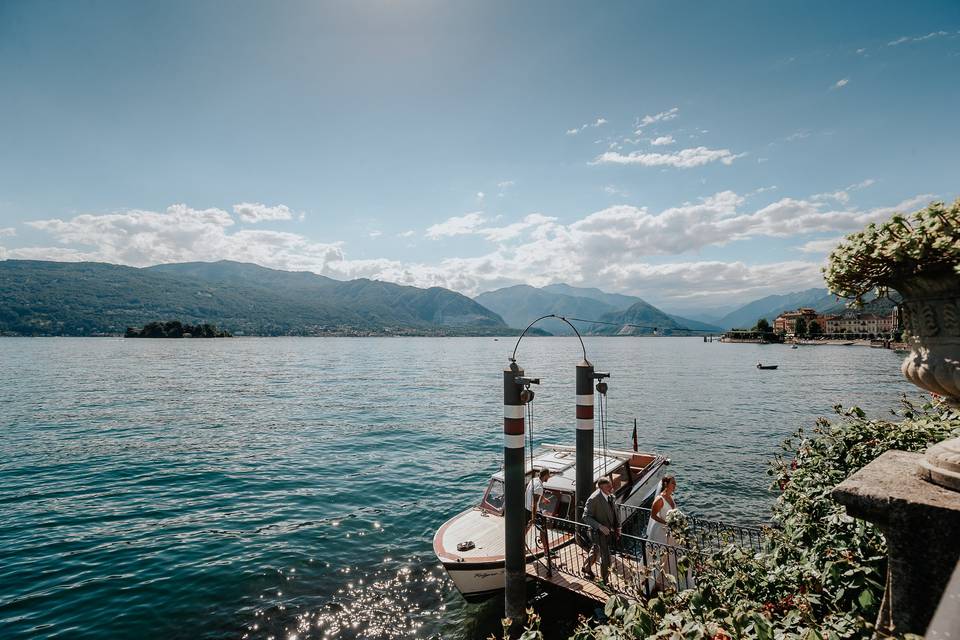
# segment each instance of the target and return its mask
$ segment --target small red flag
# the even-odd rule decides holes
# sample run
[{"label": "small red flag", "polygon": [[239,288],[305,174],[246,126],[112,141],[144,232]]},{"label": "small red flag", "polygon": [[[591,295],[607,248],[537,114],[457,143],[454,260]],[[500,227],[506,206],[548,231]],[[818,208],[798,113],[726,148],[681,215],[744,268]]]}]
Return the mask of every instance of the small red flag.
[{"label": "small red flag", "polygon": [[637,426],[637,422],[635,418],[634,422],[633,435],[632,433],[633,443],[633,449],[636,453],[638,450],[638,441]]}]

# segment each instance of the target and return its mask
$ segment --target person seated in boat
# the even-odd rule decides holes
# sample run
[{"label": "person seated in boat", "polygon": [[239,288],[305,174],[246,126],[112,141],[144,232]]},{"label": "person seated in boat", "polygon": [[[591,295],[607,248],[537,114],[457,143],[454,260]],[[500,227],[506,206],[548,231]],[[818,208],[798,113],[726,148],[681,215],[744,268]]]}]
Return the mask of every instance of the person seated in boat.
[{"label": "person seated in boat", "polygon": [[525,536],[536,521],[540,533],[539,546],[546,550],[548,545],[547,528],[542,516],[546,503],[544,499],[544,485],[550,479],[550,469],[544,468],[538,472],[536,477],[527,485],[525,501],[527,524],[525,530]]},{"label": "person seated in boat", "polygon": [[610,479],[602,476],[597,482],[597,490],[589,497],[584,506],[582,521],[591,527],[592,544],[581,573],[590,579],[595,579],[595,575],[591,569],[599,556],[601,577],[605,583],[609,581],[609,569],[611,562],[610,550],[614,537],[619,537],[621,533],[621,525],[613,492],[613,485]]}]

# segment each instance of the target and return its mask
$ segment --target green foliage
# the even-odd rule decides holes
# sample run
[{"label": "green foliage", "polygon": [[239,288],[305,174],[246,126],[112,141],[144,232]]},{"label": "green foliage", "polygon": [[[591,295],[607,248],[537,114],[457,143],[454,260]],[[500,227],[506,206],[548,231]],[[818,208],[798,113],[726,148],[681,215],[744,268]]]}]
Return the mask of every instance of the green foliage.
[{"label": "green foliage", "polygon": [[864,295],[875,288],[880,296],[904,281],[921,275],[950,276],[960,273],[960,198],[951,205],[947,206],[942,202],[935,202],[909,216],[895,215],[888,221],[879,225],[872,223],[863,231],[848,236],[830,255],[828,266],[823,270],[829,290],[837,295],[861,301]]},{"label": "green foliage", "polygon": [[757,322],[753,329],[755,331],[766,333],[772,333],[773,329],[769,322],[766,318],[761,317]]},{"label": "green foliage", "polygon": [[167,322],[154,322],[146,324],[142,329],[138,330],[132,327],[126,328],[125,337],[132,338],[182,338],[186,337],[199,338],[233,337],[230,333],[219,329],[215,326],[207,323],[196,325],[183,324],[179,321],[169,321]]},{"label": "green foliage", "polygon": [[771,640],[872,637],[883,590],[886,566],[884,537],[873,525],[847,516],[844,509],[831,499],[831,491],[837,484],[887,450],[923,451],[931,444],[960,433],[960,414],[946,409],[913,405],[905,401],[893,420],[868,420],[862,410],[835,408],[840,420],[819,419],[810,437],[801,430],[782,446],[787,455],[778,455],[768,471],[780,493],[772,513],[778,527],[765,530],[764,550],[755,553],[730,544],[717,552],[700,556],[695,589],[665,592],[645,603],[630,603],[616,596],[607,603],[607,621],[597,625],[582,624],[574,636],[577,640],[596,640],[610,638],[675,638],[710,639],[745,638]]},{"label": "green foliage", "polygon": [[819,335],[823,333],[823,329],[817,320],[812,320],[807,330],[809,335],[814,336]]}]

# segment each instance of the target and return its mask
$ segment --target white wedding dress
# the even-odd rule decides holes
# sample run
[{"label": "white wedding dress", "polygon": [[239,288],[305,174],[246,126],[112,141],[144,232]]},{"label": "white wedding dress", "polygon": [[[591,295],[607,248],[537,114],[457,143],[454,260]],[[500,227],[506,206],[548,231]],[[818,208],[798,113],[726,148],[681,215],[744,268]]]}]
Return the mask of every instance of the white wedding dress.
[{"label": "white wedding dress", "polygon": [[[690,571],[682,576],[677,563],[677,544],[668,527],[653,518],[653,512],[647,526],[646,539],[650,543],[646,545],[645,556],[645,561],[650,570],[650,583],[651,589],[663,589],[674,586],[678,590],[692,588],[694,583]],[[661,493],[658,497],[661,503],[657,515],[662,519],[666,520],[670,513],[677,510],[675,501]],[[673,581],[666,576],[673,576]],[[657,504],[656,498],[653,505]]]}]

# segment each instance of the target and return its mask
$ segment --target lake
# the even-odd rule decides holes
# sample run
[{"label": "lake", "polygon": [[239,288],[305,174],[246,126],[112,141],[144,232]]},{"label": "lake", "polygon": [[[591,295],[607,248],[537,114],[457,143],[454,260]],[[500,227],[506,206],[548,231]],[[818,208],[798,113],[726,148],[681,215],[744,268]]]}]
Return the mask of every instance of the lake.
[{"label": "lake", "polygon": [[[483,638],[496,623],[497,605],[464,605],[432,556],[432,534],[445,520],[478,499],[489,476],[502,462],[502,372],[516,338],[249,338],[197,340],[11,338],[0,340],[0,510],[0,633],[5,637],[269,638]],[[876,417],[887,414],[902,393],[917,394],[898,372],[902,354],[871,348],[704,343],[700,338],[585,338],[588,356],[599,371],[609,371],[607,444],[629,449],[634,418],[638,420],[640,447],[668,454],[678,481],[677,501],[686,512],[748,524],[765,521],[774,498],[765,469],[782,440],[839,404],[857,404]],[[539,377],[532,427],[535,442],[574,444],[575,367],[581,356],[577,338],[524,338],[516,358],[529,376]],[[780,365],[777,371],[757,371],[757,361]]]}]

